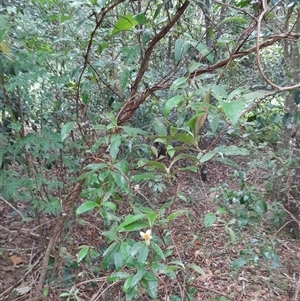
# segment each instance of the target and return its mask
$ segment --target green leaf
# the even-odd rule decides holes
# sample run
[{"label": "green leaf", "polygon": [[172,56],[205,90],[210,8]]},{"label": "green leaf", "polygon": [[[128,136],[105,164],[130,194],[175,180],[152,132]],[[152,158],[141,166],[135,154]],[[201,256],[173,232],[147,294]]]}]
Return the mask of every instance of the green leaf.
[{"label": "green leaf", "polygon": [[147,162],[150,166],[151,165],[160,169],[164,172],[168,172],[168,170],[165,164],[155,161],[149,161]]},{"label": "green leaf", "polygon": [[171,91],[175,91],[179,89],[179,88],[183,88],[187,86],[187,79],[186,77],[183,77],[176,79],[172,84],[170,88]]},{"label": "green leaf", "polygon": [[168,116],[167,115],[170,111],[170,110],[176,106],[180,103],[181,103],[184,98],[182,95],[177,95],[167,100],[165,104],[163,112],[164,116]]},{"label": "green leaf", "polygon": [[131,288],[137,285],[142,278],[146,271],[146,270],[142,268],[143,269],[138,269],[137,273],[134,275],[130,285]]},{"label": "green leaf", "polygon": [[135,215],[128,215],[124,221],[125,222],[123,222],[118,226],[117,231],[119,231],[119,230],[124,228],[126,226],[133,223],[133,222],[144,219],[146,216],[146,214],[139,214]]},{"label": "green leaf", "polygon": [[114,26],[112,33],[112,35],[114,35],[121,31],[124,31],[129,30],[133,27],[138,24],[138,23],[131,14],[126,15],[122,16],[121,16],[118,20]]},{"label": "green leaf", "polygon": [[142,246],[140,249],[138,257],[138,262],[142,264],[143,266],[144,264],[147,259],[149,253],[149,249],[147,245],[144,242]]},{"label": "green leaf", "polygon": [[90,247],[88,246],[81,246],[81,250],[80,251],[77,255],[77,261],[78,263],[82,261],[87,255],[89,251]]},{"label": "green leaf", "polygon": [[142,37],[142,42],[144,46],[146,45],[151,38],[152,34],[153,36],[153,31],[149,29],[148,29],[144,31]]},{"label": "green leaf", "polygon": [[122,241],[121,245],[120,246],[120,251],[122,255],[125,260],[129,257],[131,248],[129,244],[125,241]]},{"label": "green leaf", "polygon": [[107,281],[111,282],[116,281],[127,279],[131,276],[129,273],[125,272],[116,272],[112,274],[107,277]]},{"label": "green leaf", "polygon": [[75,122],[69,122],[65,124],[64,124],[61,129],[61,141],[64,142],[64,141],[68,136],[69,134],[73,129],[75,125]]},{"label": "green leaf", "polygon": [[138,22],[138,23],[143,25],[148,23],[147,19],[145,15],[145,13],[140,13],[138,14],[133,18]]},{"label": "green leaf", "polygon": [[76,211],[76,215],[78,215],[84,213],[93,209],[96,207],[100,207],[100,206],[97,202],[93,201],[87,201],[85,202],[78,207]]},{"label": "green leaf", "polygon": [[213,213],[209,213],[205,215],[204,222],[205,227],[208,228],[214,224],[216,220],[216,215]]},{"label": "green leaf", "polygon": [[110,230],[111,231],[103,231],[102,234],[103,235],[109,239],[111,241],[115,241],[119,240],[119,238],[115,232]]},{"label": "green leaf", "polygon": [[158,215],[156,212],[150,212],[152,213],[148,213],[147,216],[149,224],[149,226],[151,229],[153,225],[155,220],[156,220],[156,219]]},{"label": "green leaf", "polygon": [[128,83],[128,81],[130,77],[130,71],[126,68],[125,67],[120,75],[119,79],[120,87],[122,91],[123,93]]},{"label": "green leaf", "polygon": [[152,241],[151,244],[152,247],[156,253],[160,256],[162,260],[165,260],[165,257],[161,249],[157,244]]},{"label": "green leaf", "polygon": [[187,266],[203,276],[205,276],[205,273],[203,269],[197,265],[193,263],[189,264]]},{"label": "green leaf", "polygon": [[246,263],[247,265],[247,261],[243,258],[239,258],[237,259],[232,263],[233,267],[238,268],[239,268],[245,265]]},{"label": "green leaf", "polygon": [[123,290],[125,293],[130,289],[132,280],[133,278],[132,274],[131,276],[128,277],[125,282],[123,286]]},{"label": "green leaf", "polygon": [[230,146],[228,146],[221,150],[222,154],[224,155],[241,156],[248,156],[250,151],[244,148],[233,145]]},{"label": "green leaf", "polygon": [[105,251],[103,254],[103,257],[110,256],[119,246],[120,245],[116,242],[113,242]]},{"label": "green leaf", "polygon": [[229,102],[221,101],[220,104],[224,111],[226,115],[233,125],[235,125],[238,121],[243,111],[244,107],[244,102],[240,100],[236,100],[236,101]]},{"label": "green leaf", "polygon": [[220,24],[220,25],[224,23],[230,23],[228,22],[237,23],[241,23],[248,24],[248,22],[245,18],[237,16],[233,17],[229,17],[224,19]]},{"label": "green leaf", "polygon": [[137,254],[138,254],[142,247],[145,245],[144,242],[140,241],[136,243],[130,248],[129,253],[130,256],[133,257]]},{"label": "green leaf", "polygon": [[[140,46],[138,45],[134,45],[136,46],[127,47],[129,46],[123,46],[122,49],[122,53],[125,57],[125,59],[124,63],[127,65],[131,64],[132,63],[137,61],[139,57],[140,53]],[[128,81],[128,79],[127,78],[126,85]],[[126,86],[125,84],[125,86],[124,89]],[[122,90],[124,90],[123,88]]]},{"label": "green leaf", "polygon": [[174,219],[180,215],[185,213],[185,210],[180,210],[176,211],[169,215],[166,219],[166,221],[170,221]]},{"label": "green leaf", "polygon": [[295,105],[299,105],[300,103],[300,89],[295,89],[294,92],[294,102],[297,104]]},{"label": "green leaf", "polygon": [[123,227],[124,228],[119,231],[133,231],[140,230],[145,228],[149,225],[147,221],[137,221],[135,222],[130,224]]},{"label": "green leaf", "polygon": [[233,245],[236,244],[236,236],[233,230],[229,227],[225,227],[226,231],[228,232],[230,236],[231,242]]},{"label": "green leaf", "polygon": [[142,180],[154,179],[157,178],[157,175],[156,175],[152,173],[143,173],[141,174],[132,176],[132,180],[136,182],[140,182]]},{"label": "green leaf", "polygon": [[121,253],[119,252],[115,252],[113,258],[114,256],[114,261],[115,269],[118,271],[120,271],[123,266],[124,260],[124,259]]},{"label": "green leaf", "polygon": [[191,144],[193,145],[195,142],[194,136],[190,133],[189,134],[179,133],[177,137],[179,141],[186,143]]},{"label": "green leaf", "polygon": [[188,50],[190,45],[191,44],[187,42],[180,38],[175,41],[174,52],[174,56],[175,64],[179,63],[180,60],[184,57]]},{"label": "green leaf", "polygon": [[118,154],[120,145],[121,145],[121,136],[117,134],[113,134],[111,138],[110,153],[111,156],[113,161],[115,160]]}]

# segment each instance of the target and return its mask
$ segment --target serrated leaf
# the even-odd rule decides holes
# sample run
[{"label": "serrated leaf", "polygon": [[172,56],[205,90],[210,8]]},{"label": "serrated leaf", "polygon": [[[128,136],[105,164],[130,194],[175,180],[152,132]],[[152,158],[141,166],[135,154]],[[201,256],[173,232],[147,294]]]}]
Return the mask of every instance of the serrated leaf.
[{"label": "serrated leaf", "polygon": [[84,213],[93,209],[96,207],[99,207],[100,205],[94,201],[86,201],[77,208],[76,213],[78,215]]},{"label": "serrated leaf", "polygon": [[178,105],[184,98],[183,95],[177,95],[167,100],[164,106],[164,108],[163,112],[164,116],[168,116],[167,115],[170,111],[172,109]]},{"label": "serrated leaf", "polygon": [[75,125],[75,122],[69,122],[65,124],[64,124],[61,129],[61,141],[64,142],[66,138],[67,138],[69,134],[73,129]]},{"label": "serrated leaf", "polygon": [[204,222],[205,227],[208,228],[214,224],[216,220],[216,215],[213,213],[209,213],[205,215]]}]

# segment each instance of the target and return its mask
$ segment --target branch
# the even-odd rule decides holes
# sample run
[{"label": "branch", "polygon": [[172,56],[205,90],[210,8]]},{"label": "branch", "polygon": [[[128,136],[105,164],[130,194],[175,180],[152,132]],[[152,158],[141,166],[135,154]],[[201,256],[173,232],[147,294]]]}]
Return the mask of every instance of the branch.
[{"label": "branch", "polygon": [[134,83],[131,90],[131,94],[130,97],[132,97],[137,94],[138,86],[143,76],[147,69],[150,57],[154,48],[156,45],[169,31],[179,19],[181,17],[188,6],[190,1],[186,1],[177,11],[173,18],[169,21],[165,27],[163,27],[161,31],[154,36],[147,49],[145,52],[144,58],[143,58],[137,75]]},{"label": "branch", "polygon": [[[260,51],[259,53],[260,46],[259,42],[261,30],[261,24],[264,17],[267,14],[268,10],[267,0],[262,0],[262,4],[263,10],[259,17],[257,27],[256,47],[256,51],[257,63],[259,71],[264,80],[274,88],[278,90],[279,91],[286,91],[295,89],[300,87],[300,83],[297,84],[292,86],[282,87],[279,86],[274,83],[269,79],[268,79],[263,70],[262,67],[260,59]],[[299,22],[298,19],[297,22]],[[290,34],[291,33],[287,34],[290,35]]]}]

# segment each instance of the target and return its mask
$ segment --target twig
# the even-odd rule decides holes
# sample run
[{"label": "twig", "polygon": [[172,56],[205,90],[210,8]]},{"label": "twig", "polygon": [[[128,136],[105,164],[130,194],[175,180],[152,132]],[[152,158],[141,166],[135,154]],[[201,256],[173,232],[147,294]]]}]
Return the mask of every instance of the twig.
[{"label": "twig", "polygon": [[1,196],[0,195],[0,200],[2,200],[4,202],[18,213],[21,217],[24,222],[25,219],[21,212],[17,209],[11,204]]},{"label": "twig", "polygon": [[296,301],[300,300],[298,298],[300,287],[300,274],[296,285],[294,294],[293,299],[292,301]]},{"label": "twig", "polygon": [[26,275],[22,275],[22,277],[14,284],[7,289],[2,293],[0,295],[0,300],[5,297],[5,295],[9,293],[21,283],[26,277],[26,276],[30,274],[34,268],[38,265],[41,260],[43,256],[43,253],[35,262],[25,274]]},{"label": "twig", "polygon": [[[264,80],[274,88],[275,88],[280,91],[287,91],[295,89],[300,87],[300,83],[297,84],[292,86],[282,87],[279,86],[275,84],[269,79],[268,79],[263,70],[262,67],[260,59],[260,50],[259,52],[260,47],[259,40],[260,40],[261,26],[262,21],[265,15],[267,14],[268,10],[267,0],[262,0],[262,4],[263,10],[259,17],[257,25],[257,29],[256,46],[256,55],[258,68],[260,73]],[[299,22],[298,19],[297,22]]]}]

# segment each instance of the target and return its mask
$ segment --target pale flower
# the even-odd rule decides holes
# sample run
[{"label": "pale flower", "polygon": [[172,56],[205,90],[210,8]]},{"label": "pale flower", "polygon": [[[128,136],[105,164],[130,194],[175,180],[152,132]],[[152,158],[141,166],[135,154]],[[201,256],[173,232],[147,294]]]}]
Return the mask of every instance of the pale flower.
[{"label": "pale flower", "polygon": [[144,239],[147,246],[151,245],[150,244],[150,240],[152,239],[151,233],[151,229],[149,229],[145,232],[147,233],[142,232],[141,230],[140,235],[143,239]]}]

